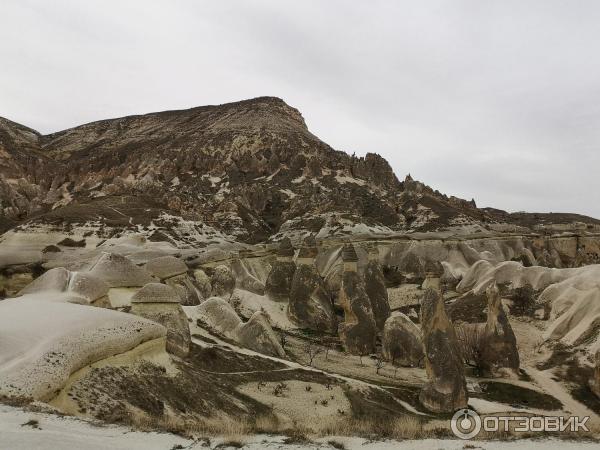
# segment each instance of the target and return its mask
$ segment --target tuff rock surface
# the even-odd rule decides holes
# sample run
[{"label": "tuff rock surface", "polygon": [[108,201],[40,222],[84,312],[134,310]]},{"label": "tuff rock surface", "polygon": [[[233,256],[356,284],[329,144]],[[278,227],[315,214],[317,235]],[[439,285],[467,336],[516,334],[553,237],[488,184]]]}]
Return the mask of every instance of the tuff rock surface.
[{"label": "tuff rock surface", "polygon": [[166,347],[167,351],[181,357],[185,357],[189,352],[191,341],[190,332],[187,317],[179,302],[179,297],[175,291],[171,287],[164,284],[156,283],[150,283],[141,288],[131,299],[131,313],[158,323],[164,326],[167,330],[167,343]]},{"label": "tuff rock surface", "polygon": [[339,301],[344,310],[344,322],[340,324],[339,329],[340,338],[345,348],[349,353],[357,355],[364,355],[372,353],[375,349],[377,330],[376,324],[371,307],[371,303],[367,294],[363,280],[357,272],[351,271],[345,271],[342,276],[342,284],[339,296]]},{"label": "tuff rock surface", "polygon": [[487,321],[481,339],[480,347],[481,359],[480,363],[485,374],[489,376],[517,376],[519,368],[519,356],[517,345],[516,338],[502,305],[499,288],[494,284],[488,288],[486,292],[488,300],[487,313]]},{"label": "tuff rock surface", "polygon": [[424,367],[424,352],[422,334],[418,326],[414,323],[404,314],[400,312],[394,312],[386,321],[383,329],[382,344],[382,353],[384,358],[394,365],[406,367]]},{"label": "tuff rock surface", "polygon": [[432,289],[427,289],[424,294],[421,305],[421,322],[425,354],[425,364],[428,380],[421,391],[419,398],[422,404],[429,410],[436,413],[449,413],[461,408],[466,408],[468,398],[463,363],[461,358],[459,345],[454,328],[446,313],[443,299],[439,291]]}]

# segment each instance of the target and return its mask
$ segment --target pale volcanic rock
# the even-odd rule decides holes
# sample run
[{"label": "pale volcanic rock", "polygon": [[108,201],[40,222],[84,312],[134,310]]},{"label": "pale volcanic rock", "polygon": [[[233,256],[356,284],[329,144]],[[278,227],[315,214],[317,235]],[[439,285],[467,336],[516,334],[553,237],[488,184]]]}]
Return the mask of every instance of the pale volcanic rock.
[{"label": "pale volcanic rock", "polygon": [[213,296],[222,297],[230,297],[236,285],[236,281],[234,276],[230,268],[224,265],[218,265],[214,270],[214,272],[211,278],[212,294]]},{"label": "pale volcanic rock", "polygon": [[285,357],[285,352],[271,326],[267,316],[263,312],[259,311],[255,312],[245,324],[230,304],[224,299],[218,297],[214,297],[207,300],[197,307],[194,311],[193,317],[217,332],[247,348],[268,355],[281,357]]},{"label": "pale volcanic rock", "polygon": [[67,269],[61,267],[59,268],[52,269],[46,272],[29,284],[19,292],[19,296],[33,293],[37,293],[45,291],[56,291],[61,292],[65,290],[69,281],[70,273]]},{"label": "pale volcanic rock", "polygon": [[233,307],[225,300],[219,297],[211,297],[195,308],[195,313],[198,318],[219,333],[231,338],[234,336],[233,332],[242,322]]},{"label": "pale volcanic rock", "polygon": [[212,294],[212,290],[211,281],[207,274],[201,269],[197,269],[193,272],[195,284],[197,288],[199,293],[202,297],[201,301],[210,298]]},{"label": "pale volcanic rock", "polygon": [[426,289],[421,306],[421,322],[425,352],[425,364],[428,380],[421,391],[419,398],[422,404],[432,412],[441,413],[449,413],[461,408],[466,408],[468,398],[463,363],[461,358],[459,345],[454,328],[446,313],[443,299],[439,291],[432,289]]},{"label": "pale volcanic rock", "polygon": [[235,286],[237,287],[259,295],[263,295],[265,291],[265,285],[255,276],[247,265],[245,259],[241,258],[235,258],[231,264],[231,269],[235,279]]},{"label": "pale volcanic rock", "polygon": [[82,272],[72,272],[70,278],[67,289],[74,294],[85,299],[90,303],[95,303],[99,300],[104,298],[108,295],[109,287],[104,281],[88,273]]},{"label": "pale volcanic rock", "polygon": [[0,342],[0,395],[38,399],[44,401],[52,399],[76,371],[93,363],[134,349],[142,343],[164,338],[166,331],[164,327],[152,321],[129,314],[65,302],[65,295],[62,300],[53,299],[52,293],[38,293],[0,301],[0,327],[2,338]]},{"label": "pale volcanic rock", "polygon": [[189,306],[198,305],[204,298],[196,285],[193,278],[191,278],[187,273],[169,277],[164,280],[164,283],[172,287],[177,293],[180,299],[181,305]]},{"label": "pale volcanic rock", "polygon": [[285,352],[281,345],[277,336],[274,332],[265,313],[257,310],[250,318],[247,322],[238,327],[237,331],[238,341],[244,346],[260,353],[275,356],[282,357],[286,356]]},{"label": "pale volcanic rock", "polygon": [[517,376],[519,368],[519,356],[517,346],[516,338],[502,305],[499,290],[497,286],[493,284],[486,292],[488,299],[487,321],[481,338],[480,349],[481,354],[480,363],[485,374],[489,376]]},{"label": "pale volcanic rock", "polygon": [[148,283],[155,281],[148,271],[142,268],[137,266],[126,257],[118,254],[104,252],[89,272],[93,275],[105,281],[111,287],[141,287]]},{"label": "pale volcanic rock", "polygon": [[168,352],[184,358],[189,352],[191,341],[190,331],[187,318],[180,304],[179,297],[175,291],[169,286],[158,283],[150,283],[141,288],[131,299],[131,313],[140,316],[158,323],[164,326],[167,330],[167,341],[166,348]]},{"label": "pale volcanic rock", "polygon": [[110,287],[102,280],[86,272],[71,272],[66,269],[61,267],[52,269],[46,272],[22,289],[19,295],[52,293],[54,292],[63,293],[71,298],[71,302],[91,304],[102,298],[107,296]]},{"label": "pale volcanic rock", "polygon": [[383,331],[382,344],[382,351],[384,358],[394,365],[406,367],[422,367],[424,364],[424,351],[422,335],[421,331],[417,325],[411,321],[409,317],[399,312],[394,312],[386,321]]},{"label": "pale volcanic rock", "polygon": [[186,273],[188,269],[186,264],[178,258],[171,256],[164,256],[150,260],[145,266],[147,271],[154,276],[162,280]]}]

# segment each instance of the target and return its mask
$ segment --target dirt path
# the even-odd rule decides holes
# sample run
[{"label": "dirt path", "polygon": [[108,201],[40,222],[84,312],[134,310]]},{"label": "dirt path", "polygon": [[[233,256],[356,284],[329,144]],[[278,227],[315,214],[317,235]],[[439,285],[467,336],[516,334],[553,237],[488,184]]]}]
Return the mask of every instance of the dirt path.
[{"label": "dirt path", "polygon": [[535,368],[536,367],[527,366],[526,371],[538,385],[548,393],[563,403],[564,410],[569,413],[580,417],[589,416],[591,421],[598,423],[599,417],[591,410],[581,403],[574,399],[561,383],[559,383],[553,380],[551,374],[547,371],[541,371]]},{"label": "dirt path", "polygon": [[[207,331],[199,327],[195,326],[192,333],[205,336],[213,340],[216,344],[209,343],[196,338],[192,338],[193,342],[205,348],[217,345],[239,354],[242,354],[270,360],[286,365],[288,370],[305,370],[323,374],[330,377],[343,381],[355,386],[360,389],[366,387],[385,392],[391,396],[397,403],[405,409],[414,414],[426,416],[426,414],[417,410],[410,404],[395,397],[388,391],[380,386],[363,381],[347,377],[312,367],[303,365],[298,363],[279,358],[262,354],[248,349],[242,348],[224,341],[213,335]],[[286,369],[277,369],[281,371]]]}]

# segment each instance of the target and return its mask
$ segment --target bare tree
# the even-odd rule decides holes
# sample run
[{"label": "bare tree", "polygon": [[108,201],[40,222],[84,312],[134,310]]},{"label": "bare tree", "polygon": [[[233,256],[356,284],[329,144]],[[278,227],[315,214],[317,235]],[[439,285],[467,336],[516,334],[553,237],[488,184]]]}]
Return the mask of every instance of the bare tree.
[{"label": "bare tree", "polygon": [[379,374],[380,369],[384,367],[385,366],[385,362],[381,354],[379,352],[376,356],[376,360],[375,364],[376,370],[376,374]]},{"label": "bare tree", "polygon": [[288,338],[286,333],[282,331],[280,334],[280,343],[283,350],[286,350],[286,346],[288,342]]},{"label": "bare tree", "polygon": [[477,324],[463,324],[455,328],[460,347],[460,352],[464,363],[476,368],[480,366],[481,360],[481,341],[483,333],[483,328]]},{"label": "bare tree", "polygon": [[309,366],[312,366],[314,360],[317,355],[323,352],[323,351],[319,346],[315,345],[312,341],[308,341],[305,345],[304,350],[308,358],[308,362]]}]

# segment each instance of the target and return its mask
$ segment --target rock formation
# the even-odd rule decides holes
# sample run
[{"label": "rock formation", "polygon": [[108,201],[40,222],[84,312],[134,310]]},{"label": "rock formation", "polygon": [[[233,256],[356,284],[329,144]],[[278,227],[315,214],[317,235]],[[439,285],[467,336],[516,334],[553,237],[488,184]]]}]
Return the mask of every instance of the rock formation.
[{"label": "rock formation", "polygon": [[241,325],[237,330],[237,334],[240,344],[246,347],[264,354],[285,358],[286,354],[281,345],[277,336],[274,332],[265,313],[257,311],[249,318],[247,322]]},{"label": "rock formation", "polygon": [[104,306],[108,305],[107,296],[109,289],[108,285],[102,280],[88,273],[82,272],[71,272],[64,268],[58,267],[47,271],[24,288],[19,293],[20,296],[28,294],[43,294],[50,295],[54,293],[63,293],[70,298],[69,302],[85,304],[93,304],[96,306]]},{"label": "rock formation", "polygon": [[422,284],[422,289],[425,290],[429,288],[436,290],[441,290],[441,278],[444,272],[443,266],[440,262],[436,261],[429,261],[424,265],[425,279]]},{"label": "rock formation", "polygon": [[244,258],[244,252],[240,252],[239,257],[233,260],[231,264],[232,272],[235,278],[235,285],[239,288],[260,295],[264,295],[265,289],[264,285],[252,270],[252,267],[248,264]]},{"label": "rock formation", "polygon": [[376,245],[368,246],[368,261],[364,271],[364,276],[365,288],[370,301],[374,317],[378,330],[382,331],[386,322],[391,312],[389,304],[388,295],[382,268],[379,259],[379,254]]},{"label": "rock formation", "polygon": [[498,287],[495,284],[488,288],[486,292],[488,299],[487,321],[481,339],[480,347],[481,359],[480,363],[484,372],[488,376],[514,376],[518,375],[519,365],[519,356],[517,347],[516,338],[503,308]]},{"label": "rock formation", "polygon": [[382,353],[385,359],[394,365],[406,367],[422,367],[424,364],[424,352],[422,335],[421,331],[417,325],[411,321],[409,317],[399,312],[394,312],[386,321],[383,331],[382,344]]},{"label": "rock formation", "polygon": [[188,269],[186,264],[178,258],[171,256],[164,256],[162,257],[154,258],[146,263],[146,270],[152,275],[162,280],[186,273]]},{"label": "rock formation", "polygon": [[293,258],[295,251],[289,238],[287,237],[281,240],[277,254],[277,259],[272,265],[265,286],[265,292],[271,299],[279,301],[284,301],[289,299],[293,279],[296,268]]},{"label": "rock formation", "polygon": [[89,273],[105,281],[111,287],[141,287],[156,280],[143,268],[137,266],[126,257],[119,254],[104,252],[90,270]]},{"label": "rock formation", "polygon": [[232,339],[244,347],[268,355],[280,357],[286,357],[285,352],[273,330],[266,315],[259,311],[255,312],[248,321],[244,323],[230,304],[222,298],[214,297],[207,300],[197,307],[195,315],[200,321],[199,325],[206,325],[212,329],[228,338]]},{"label": "rock formation", "polygon": [[211,278],[212,294],[214,296],[227,298],[231,296],[235,287],[236,281],[230,268],[224,265],[218,265],[214,270],[214,272]]},{"label": "rock formation", "polygon": [[190,306],[198,304],[205,298],[201,296],[199,289],[195,286],[194,281],[188,274],[188,268],[186,264],[178,258],[171,256],[162,256],[148,261],[145,266],[147,271],[154,276],[158,278],[164,283],[172,287],[177,293],[180,299],[182,305]]},{"label": "rock formation", "polygon": [[211,281],[207,274],[201,269],[196,269],[193,273],[195,282],[195,286],[197,287],[199,293],[203,300],[210,298],[212,295],[212,290]]},{"label": "rock formation", "polygon": [[340,338],[345,348],[349,353],[357,355],[364,355],[372,353],[375,349],[377,328],[371,307],[371,303],[365,289],[364,281],[357,272],[357,264],[358,258],[352,244],[347,244],[342,251],[342,258],[344,265],[344,271],[342,277],[342,284],[339,295],[339,301],[344,310],[344,321],[339,328]]},{"label": "rock formation", "polygon": [[592,377],[589,381],[590,388],[595,395],[600,399],[600,349],[596,351],[594,359],[595,361]]},{"label": "rock formation", "polygon": [[301,327],[324,332],[334,333],[337,329],[337,320],[330,295],[327,291],[314,263],[314,259],[317,255],[318,251],[314,237],[309,236],[304,241],[297,258],[297,265],[292,282],[290,292],[288,310],[288,316],[292,322]]},{"label": "rock formation", "polygon": [[189,352],[191,341],[190,331],[187,318],[180,304],[179,297],[173,288],[164,284],[156,283],[150,283],[141,288],[131,299],[131,313],[148,319],[163,325],[167,330],[167,351],[181,357],[185,357]]},{"label": "rock formation", "polygon": [[461,408],[466,408],[468,399],[465,375],[458,342],[454,328],[447,315],[442,297],[439,291],[432,289],[426,289],[421,306],[421,322],[425,353],[425,366],[428,379],[420,394],[420,401],[430,411],[438,413],[449,413]]}]

